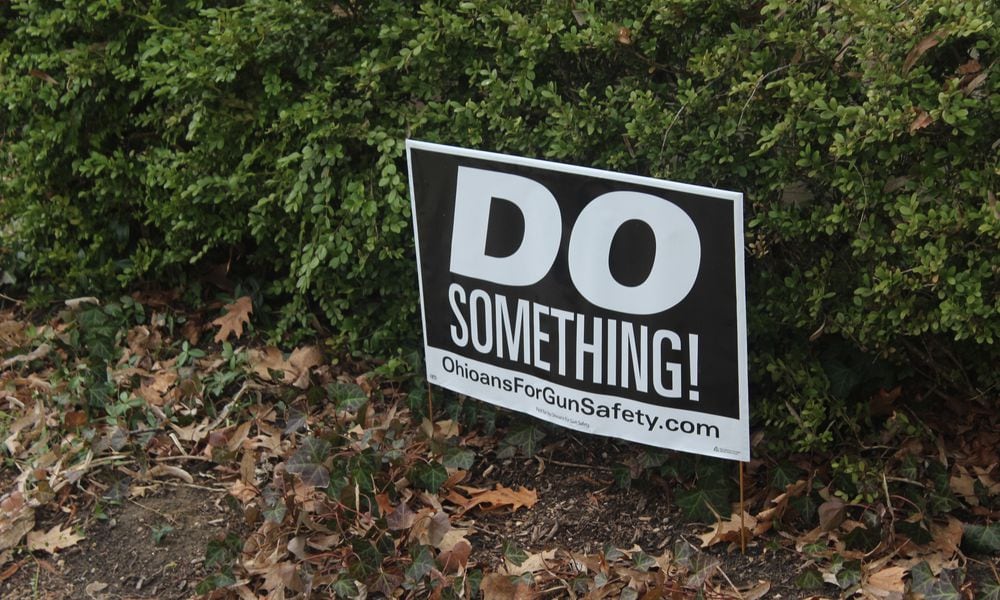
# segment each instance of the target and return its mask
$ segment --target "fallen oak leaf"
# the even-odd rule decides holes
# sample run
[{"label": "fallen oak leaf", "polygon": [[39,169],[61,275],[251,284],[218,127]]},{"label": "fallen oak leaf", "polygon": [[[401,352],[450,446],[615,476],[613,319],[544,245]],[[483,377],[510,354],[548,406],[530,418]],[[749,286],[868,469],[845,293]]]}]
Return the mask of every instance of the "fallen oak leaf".
[{"label": "fallen oak leaf", "polygon": [[244,324],[249,323],[249,315],[253,312],[252,301],[249,296],[244,296],[237,299],[232,303],[225,306],[226,313],[220,317],[214,319],[211,323],[220,327],[214,338],[214,342],[221,343],[227,340],[232,333],[237,339],[242,336]]},{"label": "fallen oak leaf", "polygon": [[744,511],[741,522],[741,516],[734,513],[727,521],[720,520],[716,523],[712,530],[698,537],[702,540],[701,548],[705,548],[723,542],[737,543],[741,542],[741,528],[744,532],[744,540],[749,541],[752,537],[757,525],[757,519]]},{"label": "fallen oak leaf", "polygon": [[535,490],[520,487],[516,490],[497,484],[494,490],[489,490],[465,486],[455,486],[472,496],[467,498],[453,490],[446,498],[460,506],[465,512],[477,507],[485,511],[493,511],[509,506],[513,513],[520,508],[532,508],[537,502],[538,498]]},{"label": "fallen oak leaf", "polygon": [[70,528],[64,529],[58,523],[46,532],[36,531],[29,532],[27,536],[27,546],[30,551],[43,551],[54,555],[58,550],[67,548],[74,545],[86,537],[76,534]]}]

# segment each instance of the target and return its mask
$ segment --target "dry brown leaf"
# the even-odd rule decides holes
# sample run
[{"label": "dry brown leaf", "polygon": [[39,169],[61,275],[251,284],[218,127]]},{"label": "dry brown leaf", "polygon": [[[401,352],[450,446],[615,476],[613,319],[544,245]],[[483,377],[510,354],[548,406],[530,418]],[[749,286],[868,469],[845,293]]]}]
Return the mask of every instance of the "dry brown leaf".
[{"label": "dry brown leaf", "polygon": [[509,507],[513,512],[522,507],[531,509],[537,502],[537,492],[529,488],[520,488],[516,490],[497,484],[494,490],[489,490],[465,486],[456,486],[471,496],[467,498],[454,491],[449,494],[446,499],[462,507],[463,511],[467,511],[479,506],[483,511],[491,511]]},{"label": "dry brown leaf", "polygon": [[266,381],[274,381],[271,372],[275,371],[283,373],[281,382],[303,389],[309,386],[309,370],[323,363],[322,352],[316,346],[307,346],[293,351],[286,360],[280,350],[274,347],[268,347],[263,350],[251,350],[249,354],[250,364],[256,375]]},{"label": "dry brown leaf", "polygon": [[516,584],[511,577],[495,573],[492,573],[485,576],[481,583],[481,589],[484,595],[484,600],[530,600],[533,596],[530,586],[519,579]]},{"label": "dry brown leaf", "polygon": [[471,553],[472,547],[468,540],[463,538],[453,545],[451,549],[441,552],[439,556],[439,561],[442,566],[442,571],[447,574],[461,574],[464,570],[468,562]]},{"label": "dry brown leaf", "polygon": [[905,585],[904,578],[907,572],[906,568],[899,566],[892,566],[870,574],[863,586],[864,590],[869,593],[878,598],[900,597],[905,590]]},{"label": "dry brown leaf", "polygon": [[977,59],[974,58],[959,66],[957,70],[958,74],[965,75],[977,73],[982,70],[982,66]]},{"label": "dry brown leaf", "polygon": [[932,545],[934,548],[951,556],[957,553],[962,540],[964,528],[961,521],[953,517],[949,516],[946,525],[931,524],[931,533],[933,540]]},{"label": "dry brown leaf", "polygon": [[930,49],[937,45],[946,38],[947,32],[943,30],[938,30],[927,36],[918,42],[908,54],[904,60],[903,69],[904,73],[909,71],[919,59],[923,55]]},{"label": "dry brown leaf", "polygon": [[846,513],[846,505],[841,499],[834,497],[828,501],[821,504],[818,510],[819,521],[821,530],[826,531],[831,531],[837,528],[844,520]]},{"label": "dry brown leaf", "polygon": [[226,313],[222,316],[215,319],[211,323],[220,327],[214,338],[215,342],[220,343],[226,341],[232,333],[237,339],[242,336],[244,324],[249,323],[249,315],[253,313],[252,301],[249,296],[244,296],[239,298],[232,303],[225,306]]},{"label": "dry brown leaf", "polygon": [[20,363],[28,363],[43,358],[48,355],[52,348],[48,343],[43,343],[27,354],[15,356],[7,359],[0,363],[0,368],[7,368]]},{"label": "dry brown leaf", "polygon": [[36,531],[29,532],[27,536],[27,546],[30,551],[43,551],[54,555],[58,550],[70,547],[84,539],[84,536],[76,534],[70,528],[64,529],[58,523],[46,532]]},{"label": "dry brown leaf", "polygon": [[984,71],[975,77],[971,79],[962,87],[962,91],[966,94],[970,94],[972,92],[983,85],[987,79],[988,71]]},{"label": "dry brown leaf", "polygon": [[0,552],[18,545],[25,534],[33,529],[35,522],[34,509],[26,503],[21,492],[16,491],[0,499]]},{"label": "dry brown leaf", "polygon": [[702,549],[722,542],[737,543],[741,543],[741,526],[743,529],[746,542],[751,539],[757,526],[757,519],[744,511],[742,524],[740,515],[734,513],[727,521],[718,521],[710,531],[700,536]]},{"label": "dry brown leaf", "polygon": [[741,598],[744,600],[758,600],[766,596],[770,590],[771,584],[767,581],[761,581],[746,590],[741,589]]},{"label": "dry brown leaf", "polygon": [[975,491],[975,481],[963,466],[958,466],[958,473],[952,475],[949,480],[949,488],[956,494],[963,497],[964,501],[973,506],[978,506],[980,503]]},{"label": "dry brown leaf", "polygon": [[414,523],[418,515],[412,511],[405,502],[399,505],[391,512],[387,514],[386,519],[387,524],[390,530],[396,531],[409,529]]},{"label": "dry brown leaf", "polygon": [[917,117],[912,121],[909,127],[909,133],[912,134],[919,130],[929,126],[934,123],[934,119],[923,109],[918,109]]},{"label": "dry brown leaf", "polygon": [[242,480],[235,480],[228,490],[229,494],[245,505],[248,503],[258,495],[258,490],[253,486],[246,483]]},{"label": "dry brown leaf", "polygon": [[9,549],[0,552],[0,565],[6,565],[10,563],[0,574],[0,583],[5,581],[17,573],[17,572],[24,561],[12,562],[13,558],[13,551]]}]

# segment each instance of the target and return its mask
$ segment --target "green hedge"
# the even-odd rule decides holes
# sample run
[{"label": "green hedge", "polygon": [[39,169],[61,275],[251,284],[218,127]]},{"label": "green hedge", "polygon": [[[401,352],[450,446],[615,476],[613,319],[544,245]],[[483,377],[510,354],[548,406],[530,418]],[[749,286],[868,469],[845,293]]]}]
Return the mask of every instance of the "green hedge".
[{"label": "green hedge", "polygon": [[283,315],[282,329],[296,329],[316,314],[356,350],[387,354],[416,340],[418,321],[403,143],[406,137],[551,159],[738,190],[747,197],[751,353],[757,418],[803,449],[823,444],[855,419],[871,390],[915,373],[950,393],[997,395],[1000,327],[1000,211],[995,194],[998,187],[1000,4],[973,0],[792,2],[776,0],[755,3],[691,0],[401,2],[397,0],[330,1],[254,0],[243,2],[15,0],[0,5],[0,276],[38,294],[103,293],[152,281],[188,281],[210,265],[226,264]]}]

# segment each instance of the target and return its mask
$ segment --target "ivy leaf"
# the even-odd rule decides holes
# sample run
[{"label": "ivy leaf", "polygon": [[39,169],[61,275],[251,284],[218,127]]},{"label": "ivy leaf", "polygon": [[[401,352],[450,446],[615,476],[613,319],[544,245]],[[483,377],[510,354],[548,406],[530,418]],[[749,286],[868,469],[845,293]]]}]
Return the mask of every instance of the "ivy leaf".
[{"label": "ivy leaf", "polygon": [[464,448],[453,447],[447,449],[442,456],[442,464],[447,467],[469,470],[473,466],[475,455],[474,451]]},{"label": "ivy leaf", "polygon": [[657,565],[655,559],[642,551],[637,551],[632,557],[632,561],[635,567],[640,571],[645,572]]},{"label": "ivy leaf", "polygon": [[1000,600],[1000,581],[991,582],[985,583],[979,591],[978,600]]},{"label": "ivy leaf", "polygon": [[936,580],[927,561],[922,561],[913,567],[910,572],[910,592],[924,595],[928,594],[933,584]]},{"label": "ivy leaf", "polygon": [[448,478],[448,474],[445,466],[439,463],[421,463],[414,466],[412,472],[412,478],[414,482],[427,491],[436,493]]},{"label": "ivy leaf", "polygon": [[514,565],[519,566],[525,562],[528,558],[528,554],[514,543],[506,539],[502,544],[502,553],[505,559]]},{"label": "ivy leaf", "polygon": [[235,579],[229,572],[221,572],[209,576],[202,580],[195,588],[196,593],[200,595],[206,595],[214,590],[227,587],[236,583]]},{"label": "ivy leaf", "polygon": [[357,581],[345,576],[337,579],[336,581],[331,584],[331,588],[338,598],[354,598],[358,596]]},{"label": "ivy leaf", "polygon": [[410,582],[415,583],[421,580],[434,569],[435,565],[434,557],[427,546],[421,544],[411,551],[412,562],[405,572],[406,579]]},{"label": "ivy leaf", "polygon": [[972,550],[986,554],[991,554],[1000,553],[1000,523],[995,523],[990,525],[983,525],[965,524],[963,534],[963,545],[967,545]]},{"label": "ivy leaf", "polygon": [[846,590],[859,583],[862,580],[861,565],[860,561],[850,561],[843,564],[843,568],[837,572],[836,576],[837,584],[842,590]]},{"label": "ivy leaf", "polygon": [[723,513],[729,501],[728,487],[722,486],[716,486],[710,487],[706,485],[700,488],[677,494],[677,504],[681,508],[686,519],[692,521],[713,522]]},{"label": "ivy leaf", "polygon": [[777,465],[772,471],[771,478],[771,487],[776,490],[783,491],[790,485],[796,482],[803,471],[796,466],[785,463]]},{"label": "ivy leaf", "polygon": [[692,558],[691,565],[691,573],[685,581],[685,586],[701,590],[703,586],[715,573],[721,562],[714,557],[704,554],[699,553]]},{"label": "ivy leaf", "polygon": [[337,382],[327,386],[327,391],[329,399],[335,403],[338,409],[352,413],[356,412],[368,402],[368,396],[361,387],[355,384]]},{"label": "ivy leaf", "polygon": [[923,596],[924,600],[961,600],[962,596],[951,582],[943,580],[938,580],[931,584]]},{"label": "ivy leaf", "polygon": [[633,588],[627,587],[622,589],[618,600],[638,600],[638,591]]},{"label": "ivy leaf", "polygon": [[527,456],[533,456],[538,449],[539,443],[545,436],[545,432],[543,431],[533,423],[528,423],[517,428],[506,436],[502,443],[508,448],[513,448],[520,451]]},{"label": "ivy leaf", "polygon": [[228,568],[231,564],[239,555],[242,550],[242,542],[238,536],[234,534],[230,534],[220,540],[211,540],[206,547],[204,566],[207,569],[218,567]]},{"label": "ivy leaf", "polygon": [[795,585],[801,589],[806,590],[814,590],[823,587],[824,581],[819,570],[815,568],[810,568],[800,574],[795,580]]},{"label": "ivy leaf", "polygon": [[330,442],[319,438],[309,437],[302,440],[301,445],[286,463],[286,471],[299,475],[305,484],[320,488],[326,488],[330,482],[330,475],[325,463],[332,449]]},{"label": "ivy leaf", "polygon": [[643,469],[655,469],[661,467],[667,460],[667,456],[664,452],[644,450],[639,455],[636,461],[639,467]]}]

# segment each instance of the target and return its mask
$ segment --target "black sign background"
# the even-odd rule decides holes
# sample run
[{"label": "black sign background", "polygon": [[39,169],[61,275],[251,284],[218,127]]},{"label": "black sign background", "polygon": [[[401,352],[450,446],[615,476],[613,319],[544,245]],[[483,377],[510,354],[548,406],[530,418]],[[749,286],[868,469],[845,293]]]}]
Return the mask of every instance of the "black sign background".
[{"label": "black sign background", "polygon": [[[422,279],[425,326],[428,345],[516,371],[524,372],[579,390],[620,396],[650,404],[740,419],[737,304],[733,200],[670,190],[611,179],[439,152],[414,147],[409,150]],[[664,353],[664,360],[683,364],[683,393],[680,399],[662,398],[651,389],[648,393],[578,380],[571,366],[564,377],[554,371],[557,350],[554,344],[543,345],[542,357],[554,366],[552,371],[454,345],[449,333],[453,318],[446,292],[453,281],[463,286],[467,293],[476,288],[506,296],[510,302],[522,299],[586,315],[589,324],[591,317],[622,320],[649,327],[650,332],[666,328],[680,335],[685,349]],[[568,271],[567,254],[571,230],[581,210],[594,198],[611,191],[635,191],[663,198],[681,208],[695,223],[701,242],[701,264],[693,289],[678,305],[656,315],[636,315],[612,311],[591,304],[576,291]],[[537,284],[525,287],[497,285],[491,282],[457,275],[449,271],[457,172],[459,165],[528,177],[544,185],[558,201],[562,220],[560,251],[549,273]],[[645,254],[654,252],[652,235],[629,240],[629,248],[640,255],[634,261],[620,255],[612,263],[612,272],[618,281],[643,281],[651,263]],[[517,226],[490,218],[489,245],[515,250],[523,233]],[[699,335],[698,401],[689,400],[689,360],[686,337],[691,333]],[[567,327],[567,348],[575,348],[574,326]]]}]

